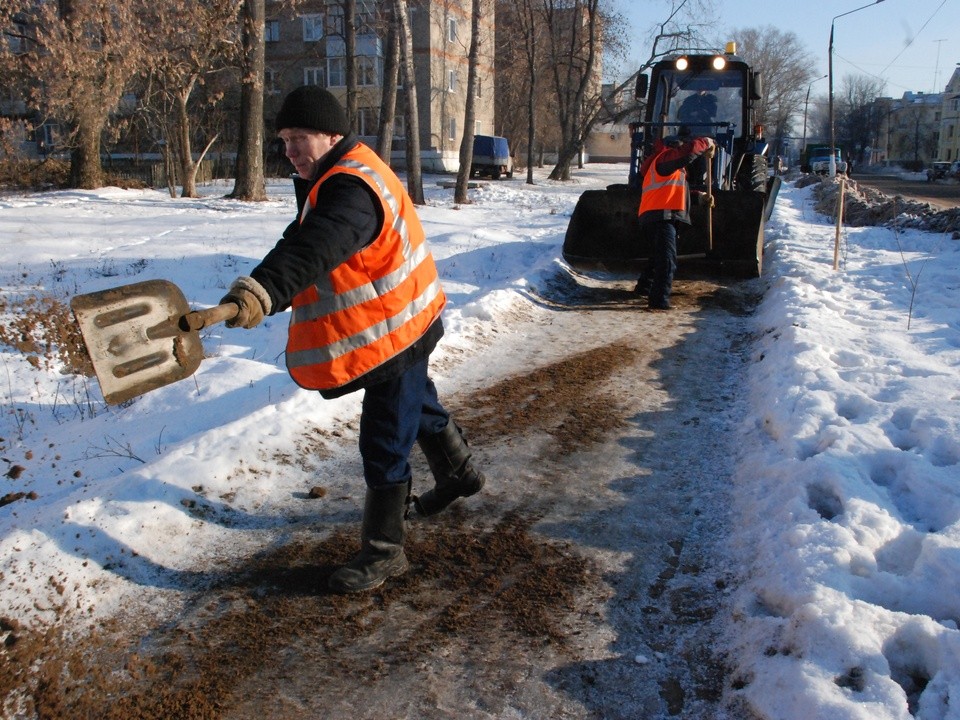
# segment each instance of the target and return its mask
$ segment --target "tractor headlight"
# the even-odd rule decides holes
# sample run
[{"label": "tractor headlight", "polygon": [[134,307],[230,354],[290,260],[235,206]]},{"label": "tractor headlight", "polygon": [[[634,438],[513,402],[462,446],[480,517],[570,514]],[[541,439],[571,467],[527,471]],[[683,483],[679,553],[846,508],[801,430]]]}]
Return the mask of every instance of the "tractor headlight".
[{"label": "tractor headlight", "polygon": [[679,57],[675,62],[675,66],[677,70],[683,71],[687,69],[689,65],[688,58],[684,57]]},{"label": "tractor headlight", "polygon": [[712,63],[712,67],[716,70],[721,70],[725,67],[726,63],[726,59],[722,56],[717,55],[713,58]]}]

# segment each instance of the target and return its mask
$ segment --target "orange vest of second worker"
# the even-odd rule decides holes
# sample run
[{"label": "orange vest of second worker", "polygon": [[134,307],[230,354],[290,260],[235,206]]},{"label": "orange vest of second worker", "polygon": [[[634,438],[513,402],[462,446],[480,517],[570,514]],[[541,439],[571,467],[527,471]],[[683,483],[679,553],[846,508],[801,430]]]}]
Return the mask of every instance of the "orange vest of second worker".
[{"label": "orange vest of second worker", "polygon": [[642,215],[647,211],[667,210],[686,211],[686,179],[684,170],[680,169],[669,175],[660,175],[656,169],[657,162],[663,150],[650,164],[648,170],[643,179],[641,198],[638,215]]},{"label": "orange vest of second worker", "polygon": [[379,236],[369,245],[330,272],[328,276],[294,297],[286,350],[287,369],[297,384],[307,389],[324,390],[340,387],[357,379],[403,351],[420,339],[438,317],[446,301],[434,260],[425,241],[425,234],[410,198],[397,177],[368,146],[358,144],[316,182],[304,205],[300,220],[315,207],[319,187],[335,174],[346,173],[362,179],[375,193],[383,207],[384,223]]}]

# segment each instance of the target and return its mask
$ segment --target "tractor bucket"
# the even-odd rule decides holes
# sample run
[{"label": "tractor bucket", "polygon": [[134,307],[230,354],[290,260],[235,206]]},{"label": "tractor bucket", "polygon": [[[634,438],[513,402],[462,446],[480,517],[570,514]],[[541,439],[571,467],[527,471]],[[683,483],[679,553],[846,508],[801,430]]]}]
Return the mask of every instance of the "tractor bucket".
[{"label": "tractor bucket", "polygon": [[[638,274],[648,264],[653,252],[653,241],[648,229],[638,223],[638,215],[640,191],[626,186],[615,185],[600,191],[587,191],[582,194],[570,219],[562,250],[564,260],[575,270]],[[759,276],[762,266],[763,227],[767,214],[767,193],[716,190],[712,193],[716,202],[711,214],[706,206],[694,205],[691,209],[691,225],[680,223],[678,230],[678,268],[687,265],[705,265],[714,272],[747,278]],[[712,214],[712,248],[708,223]]]},{"label": "tractor bucket", "polygon": [[574,269],[636,273],[646,265],[649,255],[640,239],[640,227],[638,220],[640,190],[626,185],[613,185],[604,190],[590,190],[583,193],[579,199],[569,222],[562,250],[564,260]]},{"label": "tractor bucket", "polygon": [[772,214],[782,181],[781,176],[771,176],[767,183],[767,194],[764,212],[764,223],[768,222]]}]

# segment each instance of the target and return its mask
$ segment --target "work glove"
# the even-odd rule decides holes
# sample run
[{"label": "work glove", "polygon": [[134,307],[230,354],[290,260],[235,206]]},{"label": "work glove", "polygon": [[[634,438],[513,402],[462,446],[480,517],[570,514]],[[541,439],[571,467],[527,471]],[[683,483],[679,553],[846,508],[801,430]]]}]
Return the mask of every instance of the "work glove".
[{"label": "work glove", "polygon": [[272,302],[268,292],[253,277],[241,276],[236,279],[230,287],[227,294],[220,300],[220,304],[233,302],[239,306],[239,313],[233,318],[225,322],[228,328],[240,327],[251,330],[261,322],[265,315],[269,315],[272,308]]},{"label": "work glove", "polygon": [[715,207],[715,201],[713,195],[703,192],[696,192],[696,201],[698,206],[708,206],[712,208]]},{"label": "work glove", "polygon": [[704,152],[704,156],[708,158],[708,159],[713,157],[715,153],[716,146],[716,142],[711,138],[707,138],[709,144],[707,148]]}]

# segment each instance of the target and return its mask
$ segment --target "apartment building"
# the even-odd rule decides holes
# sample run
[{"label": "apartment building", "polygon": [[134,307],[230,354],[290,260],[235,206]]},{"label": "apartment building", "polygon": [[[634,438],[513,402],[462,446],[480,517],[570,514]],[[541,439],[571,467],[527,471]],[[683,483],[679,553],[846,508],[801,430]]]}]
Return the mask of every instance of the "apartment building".
[{"label": "apartment building", "polygon": [[942,95],[908,91],[900,98],[881,97],[873,101],[873,111],[877,119],[876,137],[867,162],[871,164],[896,165],[920,169],[936,158],[942,107]]},{"label": "apartment building", "polygon": [[[457,171],[465,111],[472,0],[409,0],[420,133],[421,159],[425,171]],[[343,3],[339,0],[305,0],[291,15],[282,3],[272,0],[267,3],[266,46],[265,110],[268,133],[285,94],[304,83],[329,89],[345,103],[347,89]],[[367,143],[376,142],[383,78],[385,45],[384,0],[357,0],[355,24],[357,29],[355,57],[358,81],[356,130]],[[480,63],[478,73],[475,134],[493,134],[494,125],[494,23],[492,12],[481,23]],[[404,112],[407,95],[401,84],[398,94],[392,165],[403,166],[405,133]]]},{"label": "apartment building", "polygon": [[952,162],[960,159],[960,67],[957,67],[945,88],[941,109],[937,156],[936,160]]}]

